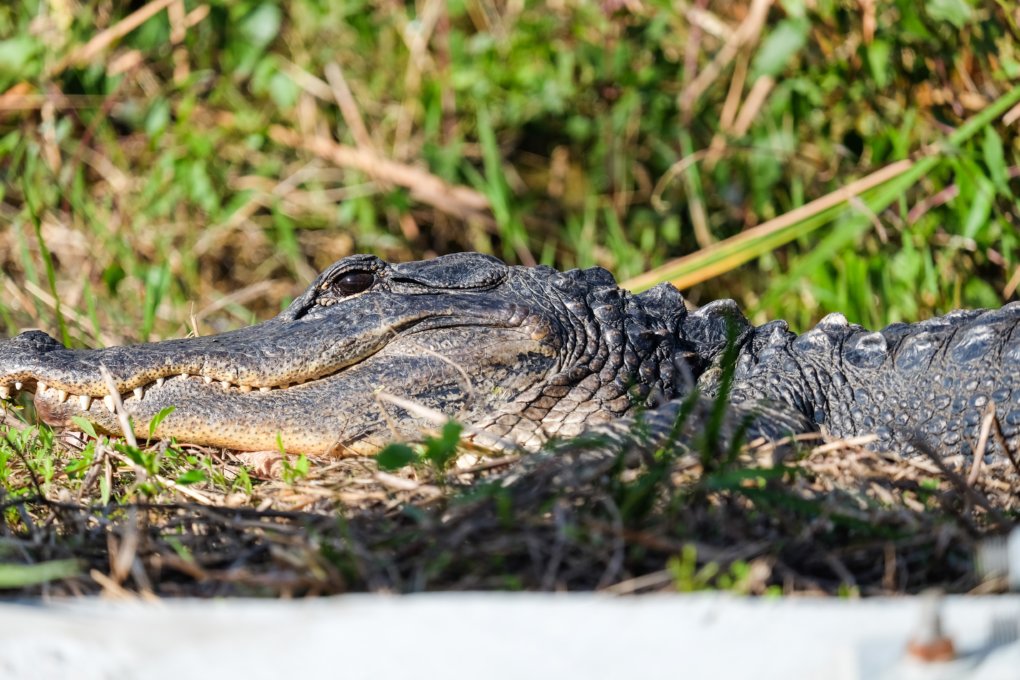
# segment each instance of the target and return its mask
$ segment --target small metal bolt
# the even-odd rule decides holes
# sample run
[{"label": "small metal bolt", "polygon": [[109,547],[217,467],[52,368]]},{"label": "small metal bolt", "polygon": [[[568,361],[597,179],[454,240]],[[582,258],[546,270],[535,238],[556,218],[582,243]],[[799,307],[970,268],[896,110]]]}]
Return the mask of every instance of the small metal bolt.
[{"label": "small metal bolt", "polygon": [[937,591],[931,591],[922,595],[921,604],[921,615],[913,636],[908,643],[906,651],[908,656],[919,661],[927,663],[951,661],[957,656],[954,643],[944,632],[942,628],[941,613],[942,593]]}]

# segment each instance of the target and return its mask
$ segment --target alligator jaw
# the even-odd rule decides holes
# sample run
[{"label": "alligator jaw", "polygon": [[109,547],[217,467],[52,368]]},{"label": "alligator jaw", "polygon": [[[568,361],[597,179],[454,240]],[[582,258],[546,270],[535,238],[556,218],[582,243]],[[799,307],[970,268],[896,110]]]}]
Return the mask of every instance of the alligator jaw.
[{"label": "alligator jaw", "polygon": [[[551,329],[548,318],[534,312],[526,298],[496,288],[506,278],[506,265],[475,255],[463,272],[450,273],[447,260],[391,266],[371,258],[346,258],[329,269],[282,314],[261,324],[219,335],[97,350],[70,350],[42,332],[30,331],[0,344],[0,398],[11,398],[17,389],[34,390],[36,410],[42,420],[53,425],[72,425],[75,415],[90,421],[98,430],[121,435],[121,427],[107,383],[111,378],[138,435],[144,435],[155,417],[173,406],[154,432],[159,437],[242,450],[283,449],[313,454],[370,452],[395,437],[419,436],[423,423],[403,412],[394,417],[385,414],[377,395],[381,389],[453,415],[506,400],[542,378],[558,364],[560,336]],[[367,277],[372,289],[350,291],[351,281],[364,283]]]},{"label": "alligator jaw", "polygon": [[[531,339],[535,331],[525,328],[488,328],[489,342],[471,349],[465,344],[477,342],[478,329],[451,328],[434,331],[417,339],[412,333],[330,375],[292,386],[259,390],[207,381],[197,376],[178,376],[120,395],[138,437],[146,435],[152,419],[167,408],[174,408],[160,420],[155,436],[239,450],[283,450],[319,455],[363,455],[373,453],[393,437],[413,437],[430,425],[405,413],[397,414],[377,397],[381,391],[402,395],[431,408],[454,414],[499,393],[492,375],[501,374],[500,387],[506,395],[530,382],[536,374],[544,373],[555,360],[555,352]],[[86,418],[100,431],[121,435],[121,426],[111,396],[96,398],[66,393],[56,386],[36,384],[34,404],[41,420],[54,426],[73,426],[74,416]],[[457,358],[471,366],[476,360],[470,353],[484,353],[489,370],[484,379],[472,380],[457,364]],[[444,346],[460,346],[455,358],[442,353]],[[24,390],[33,387],[22,382]]]}]

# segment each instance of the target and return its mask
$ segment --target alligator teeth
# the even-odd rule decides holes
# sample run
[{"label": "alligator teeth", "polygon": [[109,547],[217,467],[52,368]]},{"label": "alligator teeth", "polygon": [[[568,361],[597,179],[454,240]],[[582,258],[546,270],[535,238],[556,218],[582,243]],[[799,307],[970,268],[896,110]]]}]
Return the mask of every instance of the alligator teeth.
[{"label": "alligator teeth", "polygon": [[46,390],[47,386],[44,382],[38,380],[37,385],[37,390],[40,395]]},{"label": "alligator teeth", "polygon": [[187,379],[191,376],[187,373],[182,373],[181,372],[180,377],[184,379]]},{"label": "alligator teeth", "polygon": [[14,389],[20,391],[23,387],[23,383],[17,380],[14,384]]},{"label": "alligator teeth", "polygon": [[107,395],[103,397],[103,402],[106,407],[111,413],[115,412],[114,402],[112,396]]},{"label": "alligator teeth", "polygon": [[221,381],[221,385],[224,389],[228,389],[231,387],[231,383],[228,381]]},{"label": "alligator teeth", "polygon": [[210,376],[203,376],[203,379],[206,384],[210,384],[213,382],[213,378]]},{"label": "alligator teeth", "polygon": [[9,399],[11,396],[11,391],[10,387],[6,386],[0,386],[0,399]]},{"label": "alligator teeth", "polygon": [[88,411],[91,405],[92,401],[92,397],[87,395],[79,395],[78,400],[80,408],[84,411]]},{"label": "alligator teeth", "polygon": [[259,390],[262,393],[267,393],[272,391],[272,387],[260,387]]},{"label": "alligator teeth", "polygon": [[139,399],[142,399],[144,395],[144,388],[142,387],[136,387],[133,391],[134,396]]},{"label": "alligator teeth", "polygon": [[251,386],[247,385],[243,385],[239,387],[239,388],[241,392],[246,393],[251,392],[253,388]]},{"label": "alligator teeth", "polygon": [[57,399],[59,403],[63,403],[67,399],[68,395],[67,391],[61,389],[57,391]]},{"label": "alligator teeth", "polygon": [[155,382],[156,386],[161,386],[165,383],[165,378],[161,377],[157,378]]}]

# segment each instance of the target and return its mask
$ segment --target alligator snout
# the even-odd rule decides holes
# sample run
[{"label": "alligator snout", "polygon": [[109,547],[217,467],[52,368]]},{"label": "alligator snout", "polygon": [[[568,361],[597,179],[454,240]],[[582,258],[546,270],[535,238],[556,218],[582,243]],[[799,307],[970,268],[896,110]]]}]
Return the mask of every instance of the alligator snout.
[{"label": "alligator snout", "polygon": [[66,347],[46,333],[36,330],[31,330],[22,333],[9,340],[0,341],[0,398],[10,398],[23,389],[34,391],[39,380],[38,375],[47,355],[55,352],[66,351]]}]

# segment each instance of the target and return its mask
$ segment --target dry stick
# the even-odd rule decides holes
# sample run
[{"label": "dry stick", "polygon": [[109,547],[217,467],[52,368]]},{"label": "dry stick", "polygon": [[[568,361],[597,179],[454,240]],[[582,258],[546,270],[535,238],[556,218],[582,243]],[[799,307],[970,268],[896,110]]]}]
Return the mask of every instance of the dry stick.
[{"label": "dry stick", "polygon": [[[101,364],[100,371],[108,390],[108,394],[113,401],[115,411],[125,439],[131,447],[137,449],[138,445],[130,420],[112,375],[106,366]],[[208,496],[159,475],[154,475],[153,478],[159,483],[201,503],[210,505],[215,504]],[[107,454],[132,466],[136,474],[141,477],[143,481],[149,476],[146,470],[132,461],[127,457],[111,449]]]},{"label": "dry stick", "polygon": [[1003,289],[1003,296],[1007,299],[1011,297],[1020,286],[1020,267],[1019,265]]},{"label": "dry stick", "polygon": [[915,204],[908,212],[906,219],[908,224],[912,225],[918,221],[925,213],[934,208],[949,202],[958,196],[960,190],[958,184],[951,184],[938,192],[923,199]]},{"label": "dry stick", "polygon": [[986,408],[981,428],[977,445],[973,450],[973,461],[972,466],[967,478],[967,485],[974,485],[979,477],[993,423],[995,419],[995,402],[991,401]]},{"label": "dry stick", "polygon": [[[993,423],[992,432],[998,444],[1005,453],[1008,459],[1016,472],[1020,475],[1020,461],[1015,452],[1011,450],[1006,441],[997,418]],[[1020,486],[1016,489],[1020,492]]]},{"label": "dry stick", "polygon": [[335,100],[358,148],[367,151],[375,151],[372,141],[357,104],[339,65],[334,62],[326,65],[324,72]]},{"label": "dry stick", "polygon": [[0,111],[14,111],[37,110],[50,103],[57,110],[63,110],[83,108],[94,108],[100,105],[106,98],[102,96],[90,95],[68,95],[60,93],[42,94],[20,94],[12,92],[13,88],[7,92],[0,95]]},{"label": "dry stick", "polygon": [[1004,125],[1008,127],[1020,119],[1020,103],[1017,103],[1004,115],[1002,120]]},{"label": "dry stick", "polygon": [[129,15],[117,23],[93,37],[88,43],[77,49],[60,61],[49,71],[48,76],[52,77],[72,65],[78,65],[87,64],[117,40],[123,37],[178,0],[154,0]]},{"label": "dry stick", "polygon": [[100,364],[100,372],[108,391],[108,394],[113,401],[115,414],[117,415],[124,437],[132,448],[138,448],[137,440],[134,434],[132,426],[118,389],[110,371],[104,364]]},{"label": "dry stick", "polygon": [[[411,414],[439,425],[444,425],[451,420],[445,413],[422,404],[387,392],[380,392],[376,395],[379,400],[387,402],[404,409]],[[519,448],[514,442],[491,434],[481,428],[465,425],[463,429],[463,435],[471,435],[474,442],[496,450],[515,450]]]},{"label": "dry stick", "polygon": [[[984,495],[968,484],[966,480],[954,471],[942,460],[940,456],[925,443],[919,439],[909,442],[928,457],[942,475],[946,477],[960,492],[972,502],[986,510],[999,527],[1007,527],[1012,525],[1003,513],[990,503]],[[913,464],[908,458],[907,462]]]},{"label": "dry stick", "polygon": [[[140,533],[138,525],[138,509],[132,505],[127,508],[127,518],[123,525],[125,529],[116,548],[109,550],[110,564],[110,576],[117,584],[122,584],[126,579],[137,554],[140,541]],[[111,531],[108,535],[110,543],[114,541],[114,535]]]},{"label": "dry stick", "polygon": [[741,96],[746,80],[750,58],[746,52],[741,52],[736,61],[728,92],[720,114],[719,125],[719,131],[715,133],[710,143],[708,153],[705,159],[706,170],[711,171],[722,156],[726,146],[726,135],[731,130],[741,104]]},{"label": "dry stick", "polygon": [[733,136],[740,137],[746,133],[757,116],[768,95],[771,91],[775,84],[775,80],[770,76],[765,75],[755,80],[736,117],[733,127]]},{"label": "dry stick", "polygon": [[409,189],[413,197],[438,209],[457,216],[483,218],[490,208],[489,200],[481,193],[468,187],[453,185],[422,169],[390,160],[372,152],[343,145],[323,137],[305,137],[294,131],[279,125],[272,125],[269,129],[270,138],[278,144],[306,151],[342,167],[352,168],[379,179]]},{"label": "dry stick", "polygon": [[736,56],[742,46],[755,42],[765,23],[767,12],[773,0],[753,0],[746,19],[733,34],[716,55],[712,62],[707,65],[689,85],[682,90],[679,96],[680,105],[682,110],[688,107],[693,109],[693,104],[701,95],[718,77],[722,72]]},{"label": "dry stick", "polygon": [[[651,286],[660,279],[659,271],[664,268],[673,268],[693,258],[702,259],[712,252],[762,238],[845,202],[904,173],[912,167],[914,162],[907,158],[886,166],[866,176],[767,222],[687,256],[673,260],[667,264],[621,283],[622,288],[638,288]],[[674,284],[679,288],[685,288],[709,279],[731,268],[726,262],[716,262],[689,274]],[[676,175],[667,171],[656,188],[655,195],[660,196],[664,182]],[[689,163],[688,159],[683,159],[678,163]]]}]

